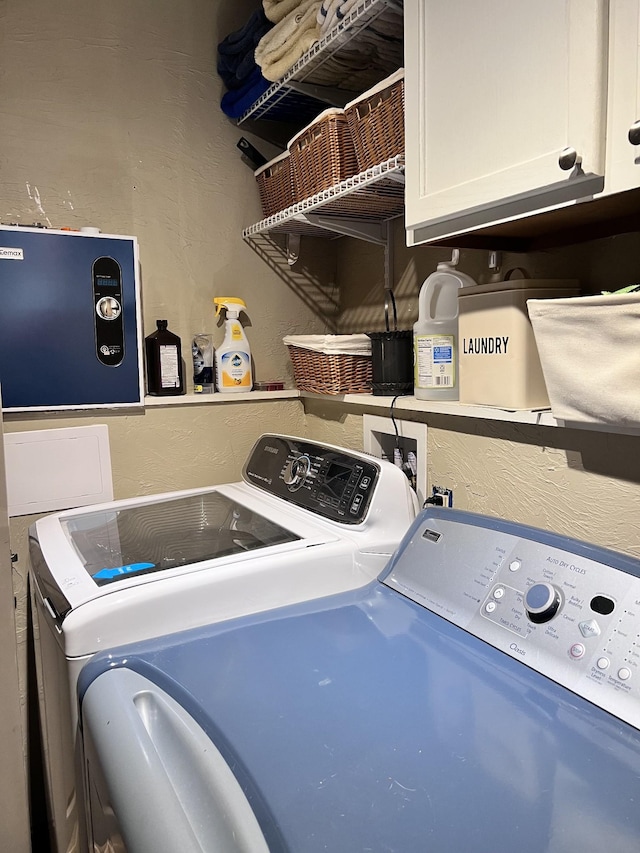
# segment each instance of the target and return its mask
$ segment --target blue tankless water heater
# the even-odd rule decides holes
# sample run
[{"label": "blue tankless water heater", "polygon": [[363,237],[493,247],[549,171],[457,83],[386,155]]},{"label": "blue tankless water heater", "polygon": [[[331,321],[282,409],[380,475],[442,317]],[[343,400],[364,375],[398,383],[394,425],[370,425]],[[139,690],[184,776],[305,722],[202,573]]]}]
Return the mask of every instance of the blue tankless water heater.
[{"label": "blue tankless water heater", "polygon": [[0,381],[4,409],[10,411],[76,409],[142,405],[143,393],[137,239],[132,237],[0,225]]}]

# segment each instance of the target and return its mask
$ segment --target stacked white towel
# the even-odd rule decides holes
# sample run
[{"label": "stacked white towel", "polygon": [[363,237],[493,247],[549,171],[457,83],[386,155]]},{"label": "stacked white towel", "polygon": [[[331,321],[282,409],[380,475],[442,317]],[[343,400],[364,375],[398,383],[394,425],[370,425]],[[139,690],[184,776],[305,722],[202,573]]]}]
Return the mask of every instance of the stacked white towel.
[{"label": "stacked white towel", "polygon": [[[343,41],[340,46],[340,50],[330,56],[314,71],[310,81],[317,85],[333,86],[355,92],[359,92],[370,87],[382,77],[403,64],[403,26],[402,13],[394,8],[390,7],[381,12],[366,28],[359,30],[357,39]],[[328,35],[328,28],[336,29],[348,15],[358,10],[358,4],[350,7],[344,5],[345,0],[324,0],[318,13],[318,19],[322,18],[321,37]],[[342,29],[346,36],[337,36],[345,40],[348,30]]]},{"label": "stacked white towel", "polygon": [[320,28],[321,38],[325,35],[342,21],[349,13],[353,11],[362,0],[323,0],[317,14],[317,18]]},{"label": "stacked white towel", "polygon": [[263,7],[268,18],[278,22],[261,40],[255,49],[255,62],[260,66],[262,74],[267,80],[277,81],[286,73],[319,38],[320,27],[317,21],[317,13],[322,0],[267,0],[263,0]]}]

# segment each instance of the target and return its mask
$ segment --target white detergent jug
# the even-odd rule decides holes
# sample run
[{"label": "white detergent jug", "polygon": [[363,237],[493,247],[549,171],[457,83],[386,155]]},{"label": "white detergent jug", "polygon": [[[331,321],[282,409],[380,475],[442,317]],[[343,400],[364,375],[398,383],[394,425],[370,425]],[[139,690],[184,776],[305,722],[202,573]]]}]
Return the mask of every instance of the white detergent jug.
[{"label": "white detergent jug", "polygon": [[459,396],[458,363],[458,289],[463,286],[477,284],[471,277],[455,269],[459,259],[459,250],[455,249],[450,262],[441,262],[423,284],[420,291],[418,320],[414,325],[414,393],[416,398],[422,400],[456,401]]}]

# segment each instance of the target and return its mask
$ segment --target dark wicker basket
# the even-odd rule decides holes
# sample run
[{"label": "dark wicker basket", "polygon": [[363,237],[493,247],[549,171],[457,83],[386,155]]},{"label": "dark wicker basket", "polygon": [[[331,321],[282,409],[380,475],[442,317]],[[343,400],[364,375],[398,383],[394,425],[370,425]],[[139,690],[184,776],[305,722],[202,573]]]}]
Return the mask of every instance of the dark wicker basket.
[{"label": "dark wicker basket", "polygon": [[399,72],[389,78],[389,86],[368,96],[364,95],[349,104],[345,107],[345,113],[351,133],[360,173],[393,157],[404,154],[405,146],[404,101],[404,75],[399,77]]},{"label": "dark wicker basket", "polygon": [[254,173],[258,185],[264,218],[267,218],[295,203],[297,199],[295,196],[291,170],[290,152],[286,151],[263,166]]},{"label": "dark wicker basket", "polygon": [[358,165],[354,146],[346,116],[342,110],[332,109],[326,111],[290,141],[288,147],[291,157],[294,191],[298,200],[308,198],[341,182],[358,173]]},{"label": "dark wicker basket", "polygon": [[292,362],[296,387],[301,390],[331,395],[354,393],[371,393],[372,361],[370,356],[339,354],[328,355],[292,345],[287,345],[289,353]]}]

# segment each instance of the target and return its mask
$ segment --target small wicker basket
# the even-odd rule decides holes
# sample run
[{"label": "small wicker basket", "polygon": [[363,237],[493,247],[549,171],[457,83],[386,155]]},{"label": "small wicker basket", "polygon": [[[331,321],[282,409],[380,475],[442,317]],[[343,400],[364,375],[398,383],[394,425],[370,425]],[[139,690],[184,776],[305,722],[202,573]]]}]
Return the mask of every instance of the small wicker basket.
[{"label": "small wicker basket", "polygon": [[300,390],[332,395],[352,393],[371,393],[372,361],[371,356],[347,354],[334,354],[328,355],[292,345],[287,345],[293,368],[296,387]]},{"label": "small wicker basket", "polygon": [[295,197],[291,169],[291,160],[288,150],[264,165],[254,172],[258,186],[264,217],[267,218],[295,203],[298,198]]},{"label": "small wicker basket", "polygon": [[358,165],[354,146],[346,117],[342,109],[332,108],[323,112],[309,125],[297,134],[287,145],[290,152],[294,191],[298,200],[305,199],[325,190],[358,173]]},{"label": "small wicker basket", "polygon": [[344,111],[349,125],[358,163],[358,168],[361,172],[405,152],[404,100],[404,69],[400,69],[364,94],[347,104]]}]

